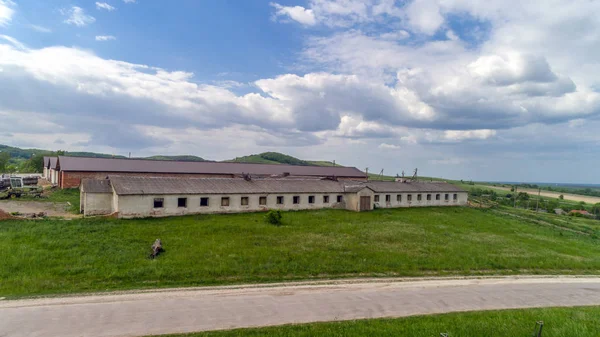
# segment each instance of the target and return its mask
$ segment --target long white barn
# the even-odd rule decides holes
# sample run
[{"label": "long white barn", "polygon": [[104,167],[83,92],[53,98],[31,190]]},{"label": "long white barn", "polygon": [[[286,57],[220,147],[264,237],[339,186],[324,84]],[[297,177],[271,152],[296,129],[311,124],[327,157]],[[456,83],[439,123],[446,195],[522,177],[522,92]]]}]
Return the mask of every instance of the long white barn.
[{"label": "long white barn", "polygon": [[292,210],[335,208],[357,211],[367,211],[376,208],[443,206],[459,206],[467,204],[467,192],[451,184],[440,182],[359,182],[337,181],[325,179],[260,179],[248,180],[232,178],[159,178],[137,177],[111,177],[103,180],[93,179],[84,179],[80,187],[81,191],[80,210],[85,216],[100,215],[112,215],[122,218],[176,216],[190,214],[215,213],[232,213],[262,211],[273,209]]}]

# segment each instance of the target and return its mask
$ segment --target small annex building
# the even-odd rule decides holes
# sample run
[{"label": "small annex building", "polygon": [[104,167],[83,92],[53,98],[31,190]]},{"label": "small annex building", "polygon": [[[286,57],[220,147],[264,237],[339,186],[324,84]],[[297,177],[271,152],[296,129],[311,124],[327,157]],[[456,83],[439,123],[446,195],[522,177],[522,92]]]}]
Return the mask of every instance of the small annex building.
[{"label": "small annex building", "polygon": [[48,180],[49,174],[48,175],[49,170],[49,166],[50,158],[52,158],[48,156],[44,156],[43,159],[43,169],[42,178]]},{"label": "small annex building", "polygon": [[60,188],[79,188],[82,179],[103,179],[109,176],[154,177],[195,178],[240,178],[247,174],[257,178],[278,177],[315,178],[332,177],[342,180],[349,180],[366,181],[367,177],[365,173],[354,167],[332,166],[307,166],[276,164],[264,164],[217,162],[168,161],[156,160],[107,158],[98,158],[59,156],[55,164],[57,173],[57,183]]},{"label": "small annex building", "polygon": [[442,182],[366,182],[340,181],[328,179],[301,179],[287,178],[283,179],[197,178],[144,177],[112,176],[107,179],[84,179],[81,184],[80,210],[86,216],[111,214],[121,218],[154,217],[174,216],[190,214],[231,213],[264,211],[272,209],[285,210],[298,210],[332,208],[360,211],[367,211],[377,207],[463,206],[467,204],[467,192],[453,185]]},{"label": "small annex building", "polygon": [[[58,158],[56,157],[44,157],[44,178],[53,185],[57,185],[58,183],[58,179],[59,175],[57,169]],[[48,158],[48,160],[45,159]]]}]

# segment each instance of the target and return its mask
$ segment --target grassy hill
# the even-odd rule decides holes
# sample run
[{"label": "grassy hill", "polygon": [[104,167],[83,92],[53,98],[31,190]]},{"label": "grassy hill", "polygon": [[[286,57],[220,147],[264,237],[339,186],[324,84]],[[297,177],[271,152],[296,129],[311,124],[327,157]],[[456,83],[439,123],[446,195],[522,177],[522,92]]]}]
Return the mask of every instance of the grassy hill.
[{"label": "grassy hill", "polygon": [[276,152],[264,152],[264,153],[249,155],[250,156],[237,157],[231,160],[227,160],[226,162],[252,163],[269,164],[280,164],[297,165],[304,166],[313,165],[311,162],[299,159],[291,156]]},{"label": "grassy hill", "polygon": [[195,161],[199,162],[206,161],[206,160],[200,157],[192,155],[181,155],[175,156],[155,155],[157,156],[144,157],[146,158],[144,159],[170,161],[168,160],[177,161]]}]

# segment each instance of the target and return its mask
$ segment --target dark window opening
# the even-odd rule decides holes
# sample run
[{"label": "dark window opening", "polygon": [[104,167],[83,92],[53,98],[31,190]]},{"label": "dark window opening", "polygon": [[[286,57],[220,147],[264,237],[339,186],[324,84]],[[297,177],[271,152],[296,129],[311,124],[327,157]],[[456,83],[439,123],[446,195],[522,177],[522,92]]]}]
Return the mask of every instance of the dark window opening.
[{"label": "dark window opening", "polygon": [[259,205],[266,205],[267,203],[267,197],[259,197]]},{"label": "dark window opening", "polygon": [[398,194],[397,197],[397,202],[402,202],[402,195]]},{"label": "dark window opening", "polygon": [[453,200],[457,200],[458,199],[458,195],[456,194],[453,195]]},{"label": "dark window opening", "polygon": [[337,198],[337,202],[339,203],[343,201],[343,196],[342,195],[338,195]]},{"label": "dark window opening", "polygon": [[375,195],[374,198],[374,202],[379,202],[380,200],[380,196],[379,195]]},{"label": "dark window opening", "polygon": [[391,202],[391,195],[387,195],[385,196],[386,202]]},{"label": "dark window opening", "polygon": [[200,198],[200,205],[201,207],[205,207],[209,206],[209,198],[207,197],[204,197]]},{"label": "dark window opening", "polygon": [[300,202],[300,196],[294,196],[293,199],[293,204],[299,204]]},{"label": "dark window opening", "polygon": [[249,203],[249,198],[247,197],[241,197],[241,205],[243,206],[247,206]]},{"label": "dark window opening", "polygon": [[228,197],[222,197],[221,202],[221,206],[226,207],[230,205],[230,198]]},{"label": "dark window opening", "polygon": [[329,196],[323,196],[323,203],[329,203]]},{"label": "dark window opening", "polygon": [[417,201],[421,201],[422,200],[422,196],[423,195],[419,194],[417,196]]},{"label": "dark window opening", "polygon": [[182,208],[186,208],[187,206],[187,198],[178,198],[178,207]]},{"label": "dark window opening", "polygon": [[314,204],[315,202],[315,196],[309,196],[308,199],[308,203],[310,204]]},{"label": "dark window opening", "polygon": [[412,196],[410,193],[407,197],[408,202],[409,201],[412,201]]},{"label": "dark window opening", "polygon": [[449,194],[445,194],[445,199],[446,201],[449,200]]},{"label": "dark window opening", "polygon": [[431,194],[427,194],[427,200],[430,201],[432,200],[432,195]]},{"label": "dark window opening", "polygon": [[436,200],[440,200],[440,194],[436,194]]},{"label": "dark window opening", "polygon": [[154,201],[154,208],[163,208],[164,206],[164,199],[162,198],[155,198]]},{"label": "dark window opening", "polygon": [[283,204],[284,202],[284,197],[282,196],[277,196],[277,204]]}]

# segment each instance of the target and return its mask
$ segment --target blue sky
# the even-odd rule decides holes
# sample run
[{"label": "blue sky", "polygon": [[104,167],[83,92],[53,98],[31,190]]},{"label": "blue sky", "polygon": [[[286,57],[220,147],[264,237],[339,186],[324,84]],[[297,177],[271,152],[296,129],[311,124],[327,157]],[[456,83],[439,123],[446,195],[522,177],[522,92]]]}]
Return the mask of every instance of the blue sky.
[{"label": "blue sky", "polygon": [[18,146],[142,155],[160,154],[193,154],[217,160],[266,151],[279,151],[307,159],[322,159],[393,174],[418,168],[423,174],[457,179],[597,183],[600,101],[600,60],[600,24],[598,3],[581,0],[530,1],[408,0],[169,1],[141,0],[66,1],[0,0],[0,120],[0,143]]}]

